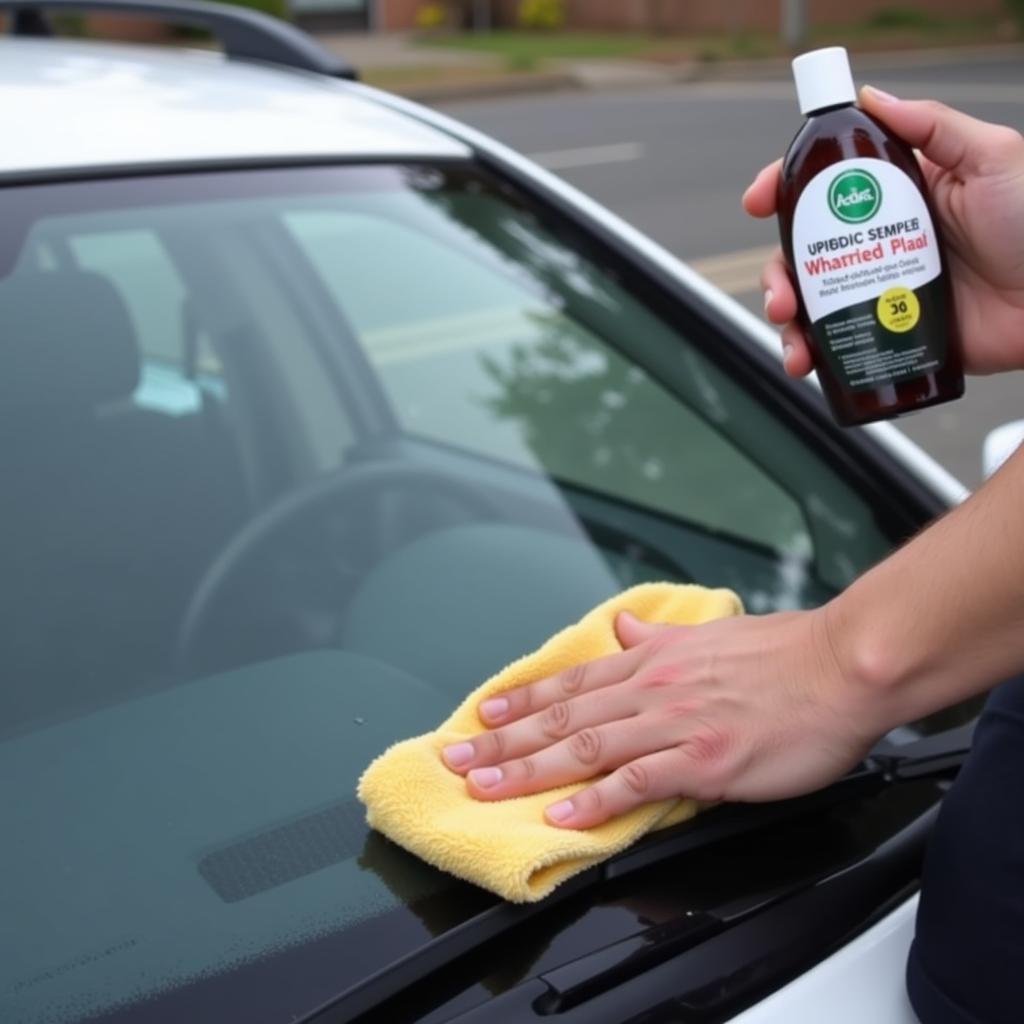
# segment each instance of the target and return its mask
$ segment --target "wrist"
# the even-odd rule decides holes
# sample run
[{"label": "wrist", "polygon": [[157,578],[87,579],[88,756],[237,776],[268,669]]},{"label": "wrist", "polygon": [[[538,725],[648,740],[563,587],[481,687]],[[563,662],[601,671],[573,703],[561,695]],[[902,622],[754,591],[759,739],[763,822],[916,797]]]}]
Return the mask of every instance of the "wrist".
[{"label": "wrist", "polygon": [[821,608],[819,630],[841,690],[840,705],[864,736],[872,739],[913,718],[915,713],[909,708],[907,699],[916,675],[908,647],[890,642],[884,625],[876,621],[858,602],[858,595],[851,588]]}]

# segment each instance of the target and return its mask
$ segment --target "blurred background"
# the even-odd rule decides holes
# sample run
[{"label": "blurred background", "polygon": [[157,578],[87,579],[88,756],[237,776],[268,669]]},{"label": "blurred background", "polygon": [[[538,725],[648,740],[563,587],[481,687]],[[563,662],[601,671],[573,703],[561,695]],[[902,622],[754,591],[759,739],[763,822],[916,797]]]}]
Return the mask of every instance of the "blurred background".
[{"label": "blurred background", "polygon": [[[525,152],[587,192],[682,257],[744,305],[761,316],[760,267],[778,238],[774,222],[753,222],[740,209],[740,195],[760,166],[782,153],[801,122],[788,66],[792,53],[823,45],[844,44],[851,52],[855,77],[905,97],[934,97],[985,119],[1024,128],[1024,0],[598,0],[246,0],[247,5],[296,21],[350,59],[367,82],[436,106]],[[969,381],[965,400],[919,413],[897,424],[971,487],[981,480],[983,439],[994,426],[1023,417],[1024,374]],[[92,16],[63,18],[66,33],[203,45],[196,34],[172,34],[143,19]]]}]

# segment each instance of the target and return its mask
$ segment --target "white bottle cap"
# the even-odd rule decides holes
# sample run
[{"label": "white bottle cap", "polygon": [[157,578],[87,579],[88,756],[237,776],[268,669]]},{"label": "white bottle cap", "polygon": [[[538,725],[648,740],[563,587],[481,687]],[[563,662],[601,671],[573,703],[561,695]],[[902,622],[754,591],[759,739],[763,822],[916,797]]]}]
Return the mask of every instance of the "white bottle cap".
[{"label": "white bottle cap", "polygon": [[808,52],[799,56],[792,61],[792,65],[800,111],[805,114],[827,107],[850,103],[856,101],[856,93],[846,49],[842,47],[829,47]]}]

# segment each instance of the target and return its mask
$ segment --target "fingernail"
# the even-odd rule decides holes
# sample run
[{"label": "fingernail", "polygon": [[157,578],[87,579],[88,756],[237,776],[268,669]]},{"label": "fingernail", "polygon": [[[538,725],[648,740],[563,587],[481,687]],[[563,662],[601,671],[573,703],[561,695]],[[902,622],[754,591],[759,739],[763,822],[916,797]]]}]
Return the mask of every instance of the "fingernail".
[{"label": "fingernail", "polygon": [[783,345],[783,359],[784,363],[788,362],[790,358],[794,352],[794,348],[792,344],[787,343]]},{"label": "fingernail", "polygon": [[480,705],[480,712],[483,717],[489,719],[496,719],[501,717],[506,714],[509,709],[509,702],[507,698],[501,697],[488,699]]},{"label": "fingernail", "polygon": [[503,772],[500,768],[492,767],[487,767],[474,770],[469,773],[469,776],[476,785],[482,788],[491,788],[503,779]]},{"label": "fingernail", "polygon": [[764,297],[764,308],[766,315],[768,311],[768,307],[772,300],[773,296],[773,292],[770,288],[765,290]]},{"label": "fingernail", "polygon": [[569,818],[573,814],[575,809],[571,800],[565,800],[550,806],[546,810],[547,817],[557,822],[563,821]]},{"label": "fingernail", "polygon": [[475,750],[472,744],[467,742],[463,742],[445,747],[442,752],[445,760],[451,767],[460,767],[468,763],[475,756]]},{"label": "fingernail", "polygon": [[898,102],[898,97],[876,87],[867,84],[863,89],[882,102]]}]

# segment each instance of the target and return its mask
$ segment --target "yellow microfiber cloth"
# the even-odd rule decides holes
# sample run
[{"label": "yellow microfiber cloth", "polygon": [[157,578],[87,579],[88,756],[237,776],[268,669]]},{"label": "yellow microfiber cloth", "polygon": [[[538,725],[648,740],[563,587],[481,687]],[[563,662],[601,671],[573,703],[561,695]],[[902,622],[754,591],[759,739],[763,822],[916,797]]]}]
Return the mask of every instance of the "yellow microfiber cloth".
[{"label": "yellow microfiber cloth", "polygon": [[397,743],[373,761],[359,781],[358,796],[368,809],[368,824],[430,864],[515,902],[539,901],[565,880],[627,847],[648,832],[686,820],[696,813],[699,805],[692,799],[672,799],[649,804],[587,831],[560,829],[544,822],[543,808],[591,784],[578,783],[536,794],[492,802],[478,801],[467,794],[465,780],[442,764],[441,749],[486,731],[475,710],[483,699],[547,677],[569,667],[621,651],[613,626],[617,613],[627,610],[644,621],[674,624],[695,624],[742,613],[741,603],[732,591],[664,583],[638,585],[596,607],[575,624],[554,635],[536,652],[519,659],[481,685],[434,732]]}]

